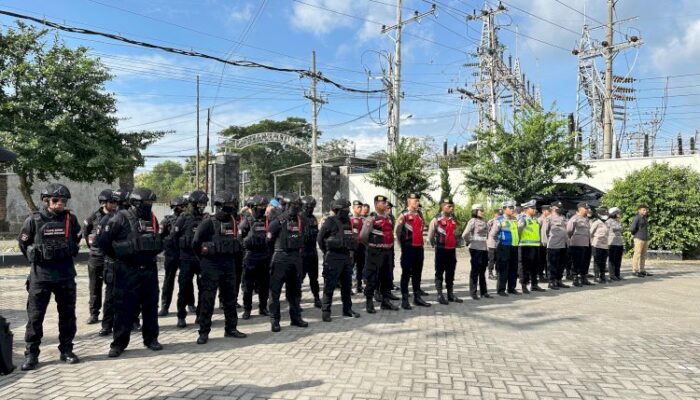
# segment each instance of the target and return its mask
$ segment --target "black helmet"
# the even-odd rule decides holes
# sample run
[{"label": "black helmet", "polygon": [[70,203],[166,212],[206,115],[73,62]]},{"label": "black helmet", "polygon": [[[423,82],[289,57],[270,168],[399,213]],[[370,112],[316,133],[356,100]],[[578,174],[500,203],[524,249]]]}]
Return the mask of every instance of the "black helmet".
[{"label": "black helmet", "polygon": [[202,203],[208,203],[209,199],[207,195],[204,191],[199,190],[195,190],[188,195],[187,200],[188,202],[193,204]]},{"label": "black helmet", "polygon": [[222,206],[226,203],[237,203],[237,199],[235,195],[232,193],[228,191],[221,191],[216,193],[214,197],[214,205],[217,206]]},{"label": "black helmet", "polygon": [[255,207],[259,207],[260,206],[264,207],[268,205],[269,204],[269,200],[265,196],[261,195],[256,195],[252,197],[251,201],[251,205]]},{"label": "black helmet", "polygon": [[71,195],[69,189],[65,186],[61,184],[57,183],[53,183],[48,185],[42,189],[40,197],[42,201],[46,198],[57,197],[68,199],[70,199]]},{"label": "black helmet", "polygon": [[256,196],[250,196],[246,199],[245,204],[245,206],[249,208],[252,208],[254,205],[254,197]]},{"label": "black helmet", "polygon": [[174,198],[170,201],[170,207],[173,208],[178,207],[182,207],[186,205],[188,203],[187,202],[184,197],[179,196]]},{"label": "black helmet", "polygon": [[315,208],[317,203],[316,202],[315,198],[312,196],[308,196],[308,195],[301,198],[301,203],[305,208],[309,208],[311,209]]},{"label": "black helmet", "polygon": [[331,203],[331,210],[335,211],[338,210],[345,208],[349,208],[352,204],[347,200],[343,198],[341,198],[336,200]]},{"label": "black helmet", "polygon": [[105,189],[100,192],[98,196],[98,200],[101,204],[102,203],[109,201],[114,199],[112,197],[113,191],[114,190],[110,189]]},{"label": "black helmet", "polygon": [[130,203],[133,205],[135,202],[154,201],[158,198],[157,197],[154,192],[147,188],[136,188],[130,193],[128,198]]},{"label": "black helmet", "polygon": [[301,199],[299,195],[295,192],[285,192],[284,196],[281,200],[286,204],[290,204],[295,203],[293,204],[301,205]]},{"label": "black helmet", "polygon": [[118,202],[119,203],[123,203],[127,201],[130,193],[128,190],[124,189],[117,189],[112,191],[112,199]]}]

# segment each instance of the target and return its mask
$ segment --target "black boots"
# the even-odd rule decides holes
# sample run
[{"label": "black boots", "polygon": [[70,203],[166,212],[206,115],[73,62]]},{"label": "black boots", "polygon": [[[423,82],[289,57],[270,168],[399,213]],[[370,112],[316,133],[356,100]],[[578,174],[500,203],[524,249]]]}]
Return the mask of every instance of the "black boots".
[{"label": "black boots", "polygon": [[187,326],[185,318],[178,318],[177,321],[177,325],[175,325],[179,328],[185,328]]},{"label": "black boots", "polygon": [[86,323],[89,324],[94,324],[98,322],[99,322],[99,320],[98,315],[94,314],[93,314],[87,319]]},{"label": "black boots", "polygon": [[559,286],[557,285],[557,281],[555,280],[550,280],[549,285],[548,283],[548,288],[554,290],[559,290]]},{"label": "black boots", "polygon": [[319,310],[322,306],[322,303],[320,298],[317,293],[315,296],[314,303],[314,307],[319,308]]},{"label": "black boots", "polygon": [[245,309],[242,315],[242,319],[245,320],[249,320],[251,317],[251,310],[247,309]]},{"label": "black boots", "polygon": [[343,312],[343,316],[355,318],[359,318],[360,316],[361,315],[351,309]]},{"label": "black boots", "polygon": [[372,296],[366,296],[366,309],[367,313],[372,314],[376,313]]},{"label": "black boots", "polygon": [[580,278],[577,274],[573,279],[573,286],[577,287],[581,287],[582,285],[582,283]]},{"label": "black boots", "polygon": [[76,364],[80,362],[79,358],[71,351],[65,351],[67,352],[62,352],[60,356],[60,361],[70,364]]},{"label": "black boots", "polygon": [[454,295],[453,289],[447,289],[448,296],[447,297],[448,301],[450,302],[463,303],[463,300]]},{"label": "black boots", "polygon": [[206,344],[208,341],[208,334],[204,333],[201,333],[198,338],[196,342],[198,344],[203,345],[201,344]]},{"label": "black boots", "polygon": [[557,280],[556,283],[558,288],[562,288],[566,289],[570,288],[570,286],[566,284],[563,283],[562,280]]},{"label": "black boots", "polygon": [[247,336],[248,335],[239,331],[235,328],[232,329],[226,330],[224,334],[225,337],[242,338],[246,338]]},{"label": "black boots", "polygon": [[412,307],[409,302],[408,295],[403,295],[402,298],[401,308],[402,308],[405,310],[411,310],[412,308]]},{"label": "black boots", "polygon": [[271,331],[277,333],[275,332],[280,332],[281,329],[279,320],[273,320],[271,323]]},{"label": "black boots", "polygon": [[587,275],[583,274],[580,279],[581,279],[581,284],[587,286],[594,285],[594,283],[590,282],[588,279]]},{"label": "black boots", "polygon": [[34,354],[28,354],[25,356],[25,360],[21,366],[21,370],[26,371],[30,370],[34,370],[37,368],[38,364],[38,355]]},{"label": "black boots", "polygon": [[443,284],[442,280],[436,278],[435,283],[435,287],[437,292],[438,300],[439,304],[448,305],[448,301],[446,297],[444,296],[443,291]]},{"label": "black boots", "polygon": [[322,314],[322,321],[325,322],[331,322],[331,312],[329,311],[323,311]]},{"label": "black boots", "polygon": [[304,328],[308,327],[308,322],[304,321],[301,317],[297,317],[299,318],[294,319],[290,322],[290,326],[294,326],[302,328]]},{"label": "black boots", "polygon": [[414,294],[414,298],[413,301],[414,305],[424,307],[430,307],[431,305],[423,300],[420,294],[420,292],[418,292]]},{"label": "black boots", "polygon": [[158,313],[158,316],[163,317],[168,315],[169,313],[169,311],[167,307],[163,306],[162,305]]},{"label": "black boots", "polygon": [[388,298],[384,297],[381,303],[380,309],[385,310],[398,311],[399,308],[392,303],[391,302]]},{"label": "black boots", "polygon": [[530,290],[528,288],[526,284],[521,284],[521,289],[523,294],[530,294]]}]

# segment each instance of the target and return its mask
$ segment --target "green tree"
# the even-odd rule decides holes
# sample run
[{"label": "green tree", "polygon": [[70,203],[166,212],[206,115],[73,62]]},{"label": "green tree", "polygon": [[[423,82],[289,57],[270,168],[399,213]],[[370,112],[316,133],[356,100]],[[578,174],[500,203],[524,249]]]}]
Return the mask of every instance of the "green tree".
[{"label": "green tree", "polygon": [[155,165],[151,171],[136,176],[136,186],[147,187],[154,191],[158,197],[159,202],[168,202],[175,197],[180,196],[186,191],[190,191],[194,189],[194,178],[190,179],[191,175],[187,175],[182,165],[176,162],[168,160]]},{"label": "green tree", "polygon": [[427,146],[414,138],[403,137],[400,141],[394,152],[388,155],[386,163],[370,173],[368,179],[371,183],[389,190],[396,196],[399,210],[404,207],[407,195],[412,192],[418,193],[432,201],[429,191],[435,189],[430,181],[431,175],[429,171],[430,163],[424,156],[428,150]]},{"label": "green tree", "polygon": [[497,124],[495,133],[490,131],[476,131],[474,137],[477,144],[463,151],[459,158],[469,166],[465,173],[465,185],[473,191],[485,191],[489,194],[499,194],[508,196],[519,202],[526,201],[535,195],[551,192],[556,180],[565,178],[574,174],[578,176],[590,176],[590,167],[577,159],[580,149],[572,145],[572,136],[567,130],[567,121],[561,118],[553,111],[545,112],[528,109],[516,118],[513,131],[508,133],[502,125]]},{"label": "green tree", "polygon": [[663,249],[687,254],[696,250],[700,245],[700,219],[697,214],[700,209],[700,173],[689,167],[671,167],[665,163],[656,163],[631,173],[623,179],[615,181],[612,189],[605,194],[601,203],[608,207],[619,207],[622,211],[623,234],[627,250],[632,249],[633,238],[628,228],[637,211],[637,206],[642,203],[649,205],[650,245],[651,249]]},{"label": "green tree", "polygon": [[[241,155],[240,164],[241,170],[250,170],[251,182],[246,185],[246,193],[273,194],[273,178],[270,172],[305,163],[310,161],[310,156],[295,147],[274,143],[265,143],[251,146],[235,151]],[[311,126],[304,118],[290,117],[283,121],[264,120],[246,127],[238,126],[232,126],[222,131],[220,135],[233,139],[239,139],[253,134],[265,132],[282,132],[295,137],[310,141],[311,137]],[[278,178],[278,191],[284,189],[298,191],[298,182],[302,182],[302,190],[310,191],[311,185],[310,172],[301,176],[290,176]],[[228,146],[225,141],[223,147]]]},{"label": "green tree", "polygon": [[112,78],[100,60],[88,57],[86,48],[70,49],[55,36],[49,45],[44,41],[48,32],[18,22],[16,27],[0,33],[0,144],[18,154],[13,169],[19,178],[21,192],[30,209],[37,210],[32,197],[33,185],[36,180],[58,179],[64,177],[77,181],[89,181],[100,180],[109,182],[143,164],[142,149],[162,136],[165,132],[143,132],[121,133],[117,130],[116,103],[114,96],[104,91],[104,84]]},{"label": "green tree", "polygon": [[441,193],[440,198],[443,199],[447,198],[451,198],[454,194],[452,190],[451,184],[449,180],[449,164],[447,160],[444,159],[439,162],[440,176],[440,183]]},{"label": "green tree", "polygon": [[353,142],[347,139],[343,138],[335,138],[337,139],[332,139],[320,145],[319,146],[319,150],[321,160],[322,159],[351,156],[353,151]]}]

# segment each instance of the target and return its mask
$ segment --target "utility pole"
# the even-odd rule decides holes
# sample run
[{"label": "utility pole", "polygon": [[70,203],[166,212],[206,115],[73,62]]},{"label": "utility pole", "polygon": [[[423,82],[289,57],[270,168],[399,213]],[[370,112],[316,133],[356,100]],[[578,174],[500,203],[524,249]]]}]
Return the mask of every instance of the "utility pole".
[{"label": "utility pole", "polygon": [[610,45],[606,48],[605,55],[606,68],[605,73],[605,91],[604,114],[603,151],[603,158],[606,159],[612,158],[613,126],[613,98],[612,100],[613,92],[613,36],[614,32],[613,28],[614,4],[614,0],[607,0],[608,8],[607,42]]},{"label": "utility pole", "polygon": [[317,146],[318,128],[317,122],[318,114],[318,104],[326,104],[327,101],[317,96],[317,88],[318,78],[316,66],[316,55],[315,50],[312,53],[312,72],[313,76],[311,82],[311,89],[310,93],[305,93],[305,97],[311,101],[312,105],[312,149],[311,162],[312,166],[318,164],[318,150]]},{"label": "utility pole", "polygon": [[211,108],[207,108],[207,113],[206,139],[205,162],[206,166],[205,171],[205,187],[204,191],[208,193],[209,189],[209,169],[210,147],[210,123],[211,119],[210,116],[211,112]]},{"label": "utility pole", "polygon": [[391,74],[390,79],[391,86],[389,96],[389,121],[388,134],[387,153],[390,154],[394,152],[399,142],[400,120],[401,77],[401,34],[403,26],[414,21],[420,22],[421,18],[428,15],[434,15],[437,6],[433,4],[431,10],[426,12],[420,13],[416,10],[412,17],[406,20],[402,20],[402,0],[396,0],[396,24],[392,26],[383,25],[381,33],[386,33],[395,29],[396,33],[394,38],[395,44],[395,52],[393,62],[390,70]]},{"label": "utility pole", "polygon": [[200,173],[199,169],[200,157],[200,119],[199,110],[200,106],[199,83],[199,75],[197,75],[196,80],[196,159],[195,172],[196,188],[200,190]]}]

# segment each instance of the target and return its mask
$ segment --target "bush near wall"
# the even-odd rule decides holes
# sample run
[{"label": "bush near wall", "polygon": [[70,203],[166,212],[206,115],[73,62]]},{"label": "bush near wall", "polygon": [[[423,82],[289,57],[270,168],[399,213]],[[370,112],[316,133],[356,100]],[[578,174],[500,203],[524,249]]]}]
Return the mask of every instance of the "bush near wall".
[{"label": "bush near wall", "polygon": [[700,248],[700,174],[689,167],[671,167],[665,163],[656,163],[632,173],[623,179],[615,181],[613,187],[602,199],[602,205],[609,207],[619,207],[622,211],[622,221],[625,246],[628,251],[632,249],[633,238],[628,228],[637,211],[638,205],[643,203],[649,205],[650,248],[681,253],[685,256],[696,254]]}]

